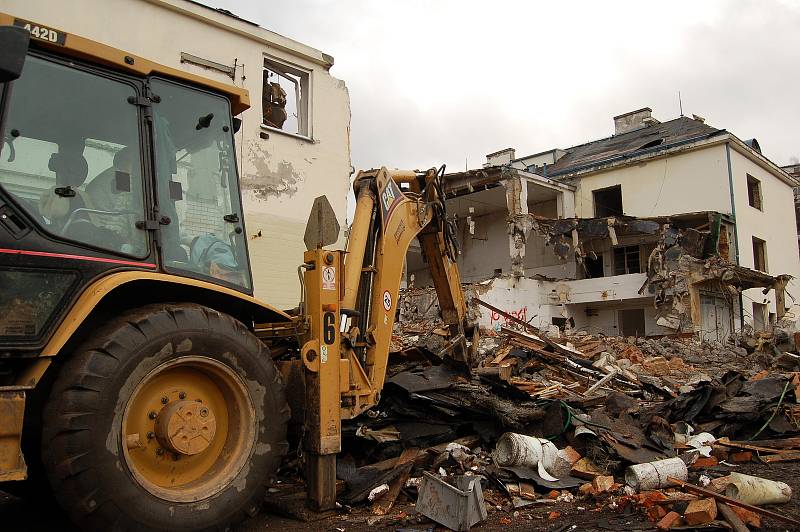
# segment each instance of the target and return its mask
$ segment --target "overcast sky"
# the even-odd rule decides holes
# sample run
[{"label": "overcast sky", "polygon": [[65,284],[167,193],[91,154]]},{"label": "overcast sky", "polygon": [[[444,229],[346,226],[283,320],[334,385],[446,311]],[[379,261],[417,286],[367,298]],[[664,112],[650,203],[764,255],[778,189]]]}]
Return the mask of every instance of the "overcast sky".
[{"label": "overcast sky", "polygon": [[742,139],[757,137],[765,155],[782,166],[800,155],[800,0],[626,2],[610,1],[511,1],[205,0],[210,6],[223,7],[266,28],[319,49],[336,57],[331,73],[349,86],[352,112],[352,157],[355,168],[380,166],[422,168],[447,163],[449,170],[480,167],[489,152],[512,146],[522,156],[557,147],[567,147],[613,134],[613,116],[648,105],[661,122],[679,116],[678,95],[681,91],[684,114],[704,116],[710,125],[730,130]]}]

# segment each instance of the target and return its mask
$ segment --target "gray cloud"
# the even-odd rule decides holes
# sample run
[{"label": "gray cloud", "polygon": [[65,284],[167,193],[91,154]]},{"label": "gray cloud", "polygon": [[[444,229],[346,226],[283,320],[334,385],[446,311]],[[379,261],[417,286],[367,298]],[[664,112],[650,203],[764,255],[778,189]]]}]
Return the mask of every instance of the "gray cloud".
[{"label": "gray cloud", "polygon": [[700,114],[713,126],[728,129],[743,139],[757,137],[766,156],[783,165],[797,152],[800,135],[800,98],[798,94],[800,51],[800,1],[760,0],[650,3],[640,2],[537,2],[405,1],[401,2],[310,0],[279,0],[266,3],[249,0],[215,0],[217,4],[267,28],[330,53],[337,59],[331,73],[345,80],[350,89],[352,113],[352,156],[356,168],[384,165],[399,167],[424,167],[446,163],[451,168],[478,167],[487,153],[506,147],[516,147],[518,155],[577,144],[611,134],[613,115],[644,106],[651,106],[657,119],[666,120],[678,116],[678,90],[682,94],[684,114]]}]

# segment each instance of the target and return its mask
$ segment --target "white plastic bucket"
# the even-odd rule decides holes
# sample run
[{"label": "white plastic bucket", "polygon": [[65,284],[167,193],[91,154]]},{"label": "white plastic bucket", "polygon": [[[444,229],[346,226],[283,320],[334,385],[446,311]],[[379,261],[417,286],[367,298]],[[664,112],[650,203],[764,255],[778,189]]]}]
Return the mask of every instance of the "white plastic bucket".
[{"label": "white plastic bucket", "polygon": [[659,489],[667,487],[671,484],[666,478],[671,477],[685,481],[688,479],[688,470],[685,463],[681,458],[677,457],[648,463],[633,465],[628,467],[625,472],[625,483],[637,491],[643,491]]},{"label": "white plastic bucket", "polygon": [[791,487],[784,483],[738,473],[731,473],[729,477],[730,482],[725,489],[725,495],[731,498],[748,504],[755,505],[782,504],[787,503],[791,499],[792,493]]}]

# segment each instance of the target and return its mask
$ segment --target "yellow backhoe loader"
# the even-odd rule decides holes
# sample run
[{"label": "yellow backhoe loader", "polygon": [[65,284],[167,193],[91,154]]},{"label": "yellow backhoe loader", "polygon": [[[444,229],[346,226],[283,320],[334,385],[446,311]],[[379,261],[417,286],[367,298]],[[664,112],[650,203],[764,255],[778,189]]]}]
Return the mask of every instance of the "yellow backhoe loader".
[{"label": "yellow backhoe loader", "polygon": [[417,238],[434,279],[444,319],[451,330],[450,355],[465,360],[464,320],[466,309],[456,265],[455,234],[445,212],[441,171],[410,172],[381,169],[358,173],[354,183],[357,205],[346,251],[327,250],[339,233],[326,199],[317,200],[305,239],[310,245],[301,265],[302,300],[298,311],[285,312],[254,298],[234,146],[238,114],[248,108],[247,91],[180,71],[49,26],[0,13],[0,465],[0,490],[49,489],[76,525],[89,530],[223,530],[257,511],[286,450],[289,417],[300,420],[309,502],[318,510],[333,508],[336,495],[336,456],[341,450],[341,421],[362,414],[380,399],[405,256],[410,243]]}]

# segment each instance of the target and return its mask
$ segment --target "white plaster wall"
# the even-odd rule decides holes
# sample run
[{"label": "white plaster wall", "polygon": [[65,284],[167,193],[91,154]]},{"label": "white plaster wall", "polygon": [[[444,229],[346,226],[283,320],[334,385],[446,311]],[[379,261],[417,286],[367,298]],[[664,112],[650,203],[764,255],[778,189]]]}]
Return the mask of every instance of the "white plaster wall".
[{"label": "white plaster wall", "polygon": [[[503,277],[484,282],[480,285],[470,289],[470,293],[484,301],[536,327],[544,328],[552,324],[552,316],[560,316],[560,307],[552,305],[547,302],[547,296],[550,286],[549,282],[526,278],[516,279],[512,277]],[[479,305],[475,305],[479,326],[497,330],[506,323],[506,319],[484,307]]]},{"label": "white plaster wall", "polygon": [[[592,334],[621,335],[618,310],[644,308],[645,324],[645,335],[651,335],[674,334],[673,330],[661,327],[656,324],[656,313],[652,303],[652,297],[635,301],[627,301],[623,303],[611,304],[588,304],[570,305],[568,309],[574,319],[577,330],[584,330]],[[596,311],[597,316],[587,316],[585,308],[591,308]]]},{"label": "white plaster wall", "polygon": [[[645,309],[645,331],[647,335],[669,334],[675,332],[656,325],[652,297],[642,297],[636,292],[644,279],[645,274],[632,274],[610,278],[556,282],[538,280],[527,278],[516,280],[511,277],[493,279],[469,288],[469,295],[473,295],[494,306],[530,323],[538,328],[546,328],[551,325],[553,317],[573,317],[577,330],[614,335],[619,334],[618,310],[641,308]],[[479,325],[497,330],[505,323],[506,319],[481,306],[475,305]],[[585,311],[587,307],[597,310],[597,316],[587,316]],[[604,291],[606,296],[600,294]]]},{"label": "white plaster wall", "polygon": [[639,217],[657,216],[700,211],[715,211],[725,213],[731,212],[728,188],[727,161],[724,146],[716,145],[705,148],[644,162],[629,167],[613,168],[597,174],[581,177],[575,194],[575,208],[577,217],[595,217],[592,191],[621,184],[624,214]]},{"label": "white plaster wall", "polygon": [[[457,262],[462,282],[467,283],[482,281],[493,276],[495,269],[502,269],[502,273],[509,273],[511,269],[511,259],[509,255],[509,243],[505,212],[494,212],[481,215],[473,216],[475,227],[475,235],[470,234],[465,220],[459,221],[459,240],[462,252],[459,256]],[[422,261],[420,253],[413,249],[408,253],[407,262],[407,273],[415,276],[414,283],[416,287],[432,286],[432,279],[427,265]]]},{"label": "white plaster wall", "polygon": [[[226,65],[243,64],[246,81],[241,80],[242,69],[238,69],[235,84],[249,89],[252,108],[240,115],[244,123],[236,138],[240,174],[243,182],[244,207],[256,296],[278,307],[291,307],[297,304],[299,292],[295,267],[302,262],[304,228],[314,197],[327,194],[342,227],[345,223],[346,202],[351,166],[349,151],[350,97],[344,82],[333,77],[319,62],[324,57],[321,52],[276,34],[181,0],[168,0],[185,13],[169,9],[160,0],[71,0],[65,3],[42,0],[2,0],[0,10],[119,48],[171,67],[185,70],[230,84],[232,80],[223,74],[180,62],[180,53],[185,52]],[[269,139],[261,139],[261,69],[266,55],[297,66],[310,72],[311,96],[311,139],[300,139],[280,132],[268,131]],[[248,32],[257,32],[258,38],[249,37]],[[263,236],[253,238],[260,230]]]},{"label": "white plaster wall", "polygon": [[637,299],[643,297],[637,292],[646,280],[646,274],[640,273],[598,278],[553,282],[554,297],[557,295],[559,301],[569,304],[600,302],[610,302],[624,300]]},{"label": "white plaster wall", "polygon": [[[794,200],[792,188],[769,172],[732,148],[731,153],[731,164],[736,212],[740,265],[750,268],[754,267],[752,240],[753,235],[766,241],[768,274],[776,275],[785,273],[800,278],[800,263],[794,211]],[[758,288],[743,292],[745,322],[752,324],[752,301],[760,303],[767,298],[769,305],[769,312],[776,313],[774,291],[770,291],[766,296]],[[747,173],[761,181],[763,212],[749,205],[747,186]],[[800,294],[799,284],[795,278],[787,288],[788,292],[797,298]],[[791,304],[791,299],[787,299],[787,304]]]}]

